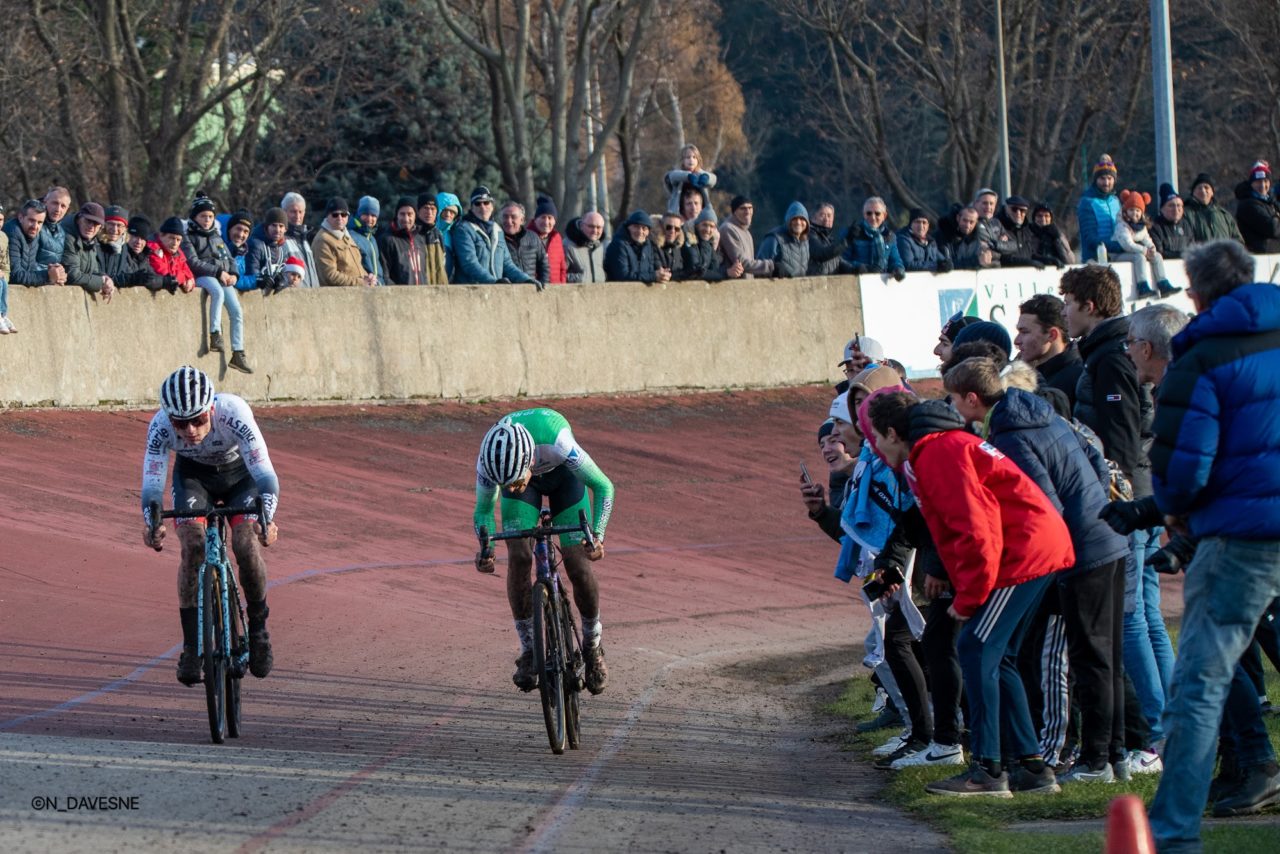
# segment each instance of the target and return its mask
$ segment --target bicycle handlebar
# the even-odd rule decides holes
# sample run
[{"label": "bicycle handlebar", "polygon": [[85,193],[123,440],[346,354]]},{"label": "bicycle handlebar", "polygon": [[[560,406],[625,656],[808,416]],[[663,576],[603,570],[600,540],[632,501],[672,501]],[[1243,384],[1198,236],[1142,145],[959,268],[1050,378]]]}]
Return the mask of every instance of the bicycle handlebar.
[{"label": "bicycle handlebar", "polygon": [[[583,533],[588,546],[594,548],[595,544],[595,537],[593,533],[585,510],[579,510],[579,524],[575,525],[555,526],[548,524],[540,524],[532,528],[516,531],[504,532],[490,535],[482,526],[478,532],[478,536],[483,552],[488,553],[494,540],[509,540],[531,538],[548,538],[555,535],[574,533]],[[543,510],[544,518],[549,520],[549,513]]]},{"label": "bicycle handlebar", "polygon": [[241,515],[256,515],[261,519],[265,517],[265,509],[262,497],[258,496],[252,505],[229,507],[196,508],[185,510],[176,509],[162,511],[160,503],[155,501],[150,504],[151,532],[153,538],[163,519],[180,519],[226,517]]}]

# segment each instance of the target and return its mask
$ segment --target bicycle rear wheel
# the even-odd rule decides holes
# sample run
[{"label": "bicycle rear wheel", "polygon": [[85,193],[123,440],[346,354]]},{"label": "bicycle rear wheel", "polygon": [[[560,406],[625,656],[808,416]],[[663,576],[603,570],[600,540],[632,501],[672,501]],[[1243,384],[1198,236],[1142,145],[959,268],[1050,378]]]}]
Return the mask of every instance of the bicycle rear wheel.
[{"label": "bicycle rear wheel", "polygon": [[539,678],[539,687],[547,732],[552,752],[559,755],[564,752],[566,741],[566,723],[563,661],[564,657],[557,603],[551,594],[550,585],[545,582],[536,582],[533,589],[534,666]]},{"label": "bicycle rear wheel", "polygon": [[[230,663],[226,668],[226,709],[227,733],[229,737],[239,738],[242,728],[241,705],[241,690],[243,670],[239,665],[243,646],[246,642],[237,601],[232,601],[230,605],[229,621],[231,642],[230,647]],[[234,584],[229,591],[229,596],[236,593]]]},{"label": "bicycle rear wheel", "polygon": [[223,743],[226,731],[226,658],[221,649],[224,620],[218,575],[219,567],[215,564],[209,564],[204,567],[203,604],[203,666],[209,724],[212,741],[217,744]]},{"label": "bicycle rear wheel", "polygon": [[563,586],[560,591],[561,636],[565,653],[564,658],[564,675],[565,709],[567,742],[570,749],[580,749],[580,718],[579,693],[584,686],[584,674],[585,664],[571,606]]}]

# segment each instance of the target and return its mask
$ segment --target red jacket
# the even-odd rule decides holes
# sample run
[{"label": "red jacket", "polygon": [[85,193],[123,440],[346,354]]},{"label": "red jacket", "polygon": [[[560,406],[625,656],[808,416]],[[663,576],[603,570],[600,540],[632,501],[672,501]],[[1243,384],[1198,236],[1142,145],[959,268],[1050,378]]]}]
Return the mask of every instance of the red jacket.
[{"label": "red jacket", "polygon": [[[557,232],[553,231],[543,242],[547,254],[549,270],[549,276],[548,283],[554,283],[558,284],[567,283],[567,265],[562,236]],[[528,230],[538,234],[531,223]]]},{"label": "red jacket", "polygon": [[1075,560],[1070,534],[1062,518],[1039,487],[1012,462],[990,444],[962,430],[948,430],[922,436],[912,448],[906,474],[955,591],[954,608],[960,615],[970,618],[994,590],[1029,581],[1073,565]]},{"label": "red jacket", "polygon": [[195,277],[190,268],[182,251],[170,255],[158,241],[154,241],[147,243],[152,252],[149,257],[152,268],[159,275],[171,277],[177,285],[187,281],[194,281]]}]

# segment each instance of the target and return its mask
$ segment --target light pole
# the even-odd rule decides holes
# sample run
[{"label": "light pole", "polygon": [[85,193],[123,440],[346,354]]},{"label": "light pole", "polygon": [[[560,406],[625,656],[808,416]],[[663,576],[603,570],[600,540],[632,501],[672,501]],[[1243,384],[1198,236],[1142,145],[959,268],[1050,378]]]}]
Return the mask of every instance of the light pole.
[{"label": "light pole", "polygon": [[1161,183],[1168,183],[1176,189],[1178,171],[1170,42],[1170,26],[1168,4],[1167,0],[1151,0],[1154,108],[1157,175],[1157,186]]},{"label": "light pole", "polygon": [[1002,4],[1001,0],[996,0],[996,39],[998,86],[998,116],[999,120],[1001,185],[1002,197],[1007,200],[1012,194],[1011,181],[1007,103],[1005,76]]}]

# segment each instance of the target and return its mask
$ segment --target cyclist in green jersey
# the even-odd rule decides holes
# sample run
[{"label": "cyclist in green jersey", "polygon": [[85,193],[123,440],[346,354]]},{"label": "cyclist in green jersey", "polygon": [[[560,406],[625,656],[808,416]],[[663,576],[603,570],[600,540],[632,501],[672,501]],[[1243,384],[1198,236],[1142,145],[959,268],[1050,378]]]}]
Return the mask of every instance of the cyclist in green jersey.
[{"label": "cyclist in green jersey", "polygon": [[[605,532],[612,509],[614,490],[611,481],[577,443],[565,416],[546,407],[515,412],[497,422],[484,437],[477,463],[475,527],[495,531],[495,500],[501,496],[501,514],[504,532],[535,527],[545,498],[556,525],[577,524],[580,510],[588,510],[595,539],[595,549],[587,550],[581,534],[561,535],[561,549],[583,628],[583,645],[586,668],[585,683],[593,695],[602,692],[608,679],[601,639],[598,586],[589,564],[603,557]],[[522,691],[530,691],[538,684],[532,657],[532,548],[530,540],[508,540],[507,593],[521,647],[513,680]],[[478,572],[494,572],[495,558],[478,552],[474,561]]]}]

